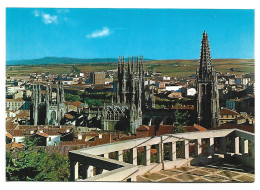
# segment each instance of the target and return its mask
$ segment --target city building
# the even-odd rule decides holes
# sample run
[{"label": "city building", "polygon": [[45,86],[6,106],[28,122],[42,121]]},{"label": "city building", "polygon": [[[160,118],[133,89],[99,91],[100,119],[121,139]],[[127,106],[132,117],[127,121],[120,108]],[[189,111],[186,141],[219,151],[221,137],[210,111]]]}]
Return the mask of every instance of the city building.
[{"label": "city building", "polygon": [[94,72],[90,73],[90,82],[93,84],[103,84],[101,85],[105,84],[105,76],[106,76],[105,72],[101,71],[103,72]]},{"label": "city building", "polygon": [[8,109],[13,111],[20,110],[29,110],[30,108],[30,101],[26,101],[21,98],[17,98],[19,99],[6,99],[6,108],[8,108]]}]

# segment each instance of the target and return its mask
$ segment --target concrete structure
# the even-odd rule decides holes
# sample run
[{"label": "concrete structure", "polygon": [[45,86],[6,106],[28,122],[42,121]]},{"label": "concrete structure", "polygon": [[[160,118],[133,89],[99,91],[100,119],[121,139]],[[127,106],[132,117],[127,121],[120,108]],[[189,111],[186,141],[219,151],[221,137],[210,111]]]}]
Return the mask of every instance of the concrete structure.
[{"label": "concrete structure", "polygon": [[105,74],[106,76],[105,72],[94,72],[90,73],[90,80],[92,84],[105,84]]},{"label": "concrete structure", "polygon": [[220,114],[219,121],[220,124],[229,123],[236,123],[236,119],[242,116],[238,113],[236,111],[224,108],[220,110]]},{"label": "concrete structure", "polygon": [[187,88],[185,92],[186,96],[195,96],[196,94],[196,89],[194,88]]},{"label": "concrete structure", "polygon": [[6,99],[6,108],[8,108],[13,111],[20,110],[29,110],[30,108],[30,102],[28,101],[26,101],[20,98],[16,99]]},{"label": "concrete structure", "polygon": [[[224,156],[224,159],[234,159],[247,165],[254,167],[254,147],[255,145],[254,134],[236,129],[224,129],[222,130],[213,130],[202,132],[192,132],[175,134],[171,134],[153,137],[142,138],[107,144],[93,147],[70,151],[69,153],[70,165],[70,177],[71,181],[135,181],[137,176],[142,175],[148,171],[155,172],[162,169],[166,170],[172,168],[190,164],[192,162],[209,162]],[[137,148],[144,147],[145,157],[145,165],[137,165]],[[189,154],[189,145],[190,141],[196,141],[196,155],[193,159]],[[151,163],[150,150],[153,145],[157,150],[157,163]],[[123,154],[126,150],[130,150],[131,156],[130,163],[124,163]],[[170,160],[164,160],[164,148],[167,144],[170,148]],[[207,148],[208,156],[201,156],[201,153],[205,151],[202,145],[202,140],[206,140],[208,145]],[[108,155],[113,152],[117,152],[117,160],[109,159]],[[231,151],[227,153],[227,138],[231,139]],[[217,152],[215,151],[216,145],[214,141],[218,139],[220,142],[219,148]],[[182,151],[182,156],[180,159],[177,154],[178,151]],[[239,145],[240,140],[242,143],[242,149],[240,152]],[[175,144],[182,143],[181,149]],[[251,148],[251,152],[248,151],[249,141]],[[83,168],[80,173],[78,168]],[[84,174],[79,177],[79,173]],[[80,164],[83,167],[79,167]]]},{"label": "concrete structure", "polygon": [[180,92],[182,91],[182,86],[165,86],[165,90],[167,91]]}]

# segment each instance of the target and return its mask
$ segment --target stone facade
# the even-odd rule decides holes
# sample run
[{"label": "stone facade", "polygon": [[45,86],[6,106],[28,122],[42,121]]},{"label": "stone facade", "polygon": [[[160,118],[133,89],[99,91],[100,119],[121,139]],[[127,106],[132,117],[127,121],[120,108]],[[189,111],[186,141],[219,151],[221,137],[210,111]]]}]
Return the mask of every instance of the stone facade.
[{"label": "stone facade", "polygon": [[116,96],[116,103],[105,104],[103,111],[102,125],[102,129],[112,131],[117,129],[126,131],[130,132],[135,135],[137,129],[142,123],[142,111],[145,106],[144,80],[143,59],[144,57],[140,56],[134,60],[133,56],[132,59],[128,58],[127,65],[124,57],[119,57],[118,62],[118,78]]},{"label": "stone facade", "polygon": [[219,123],[219,96],[217,84],[217,77],[215,68],[212,66],[211,61],[209,42],[207,33],[204,31],[202,40],[200,60],[199,62],[199,66],[197,69],[196,88],[197,92],[196,97],[195,110],[197,114],[197,123],[202,126],[206,128],[210,128],[217,127]]},{"label": "stone facade", "polygon": [[31,99],[30,112],[31,124],[34,125],[60,125],[61,120],[64,118],[65,111],[64,96],[64,91],[62,83],[58,83],[56,87],[56,98],[52,99],[52,87],[48,84],[46,88],[45,94],[42,94],[42,90],[40,85],[32,85],[32,95]]}]

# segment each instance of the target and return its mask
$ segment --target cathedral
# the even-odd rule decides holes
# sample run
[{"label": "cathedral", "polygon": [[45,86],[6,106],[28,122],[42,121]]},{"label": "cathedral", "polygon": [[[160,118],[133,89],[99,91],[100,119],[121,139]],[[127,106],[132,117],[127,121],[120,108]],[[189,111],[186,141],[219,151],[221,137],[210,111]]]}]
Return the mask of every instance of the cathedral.
[{"label": "cathedral", "polygon": [[131,61],[129,57],[127,63],[125,63],[125,57],[119,57],[118,62],[118,77],[116,97],[116,101],[109,104],[105,104],[102,115],[103,115],[101,123],[103,130],[113,131],[114,130],[121,130],[130,132],[135,135],[137,129],[142,123],[142,111],[145,105],[144,79],[143,58],[142,56],[138,56],[135,61],[132,56]]},{"label": "cathedral", "polygon": [[197,116],[197,123],[202,126],[208,129],[210,128],[217,127],[219,122],[219,97],[217,83],[217,77],[215,68],[212,66],[211,61],[209,42],[207,33],[204,30],[201,45],[201,53],[199,62],[199,66],[196,72],[196,88],[197,92],[196,97],[195,109]]},{"label": "cathedral", "polygon": [[64,91],[62,83],[59,82],[56,87],[56,97],[52,97],[53,95],[52,88],[50,84],[47,85],[45,93],[42,93],[42,90],[40,85],[32,85],[32,94],[31,98],[30,111],[31,125],[60,125],[60,123],[65,113],[64,95]]}]

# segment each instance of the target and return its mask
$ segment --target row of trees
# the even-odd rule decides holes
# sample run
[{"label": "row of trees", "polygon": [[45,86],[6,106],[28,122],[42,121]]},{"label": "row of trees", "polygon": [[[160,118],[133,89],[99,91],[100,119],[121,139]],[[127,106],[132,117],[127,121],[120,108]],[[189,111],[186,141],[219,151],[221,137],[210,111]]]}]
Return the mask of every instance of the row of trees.
[{"label": "row of trees", "polygon": [[41,148],[36,148],[36,143],[37,139],[33,139],[26,137],[23,143],[24,145],[22,149],[18,151],[6,151],[6,180],[9,181],[69,181],[69,161],[68,157],[60,154],[54,153],[48,153],[45,149]]},{"label": "row of trees", "polygon": [[95,93],[83,92],[78,91],[77,94],[65,93],[65,99],[66,101],[70,101],[74,102],[79,101],[88,104],[89,107],[98,106],[103,106],[103,103],[106,102],[110,102],[112,97],[113,93],[109,92],[99,92]]}]

